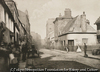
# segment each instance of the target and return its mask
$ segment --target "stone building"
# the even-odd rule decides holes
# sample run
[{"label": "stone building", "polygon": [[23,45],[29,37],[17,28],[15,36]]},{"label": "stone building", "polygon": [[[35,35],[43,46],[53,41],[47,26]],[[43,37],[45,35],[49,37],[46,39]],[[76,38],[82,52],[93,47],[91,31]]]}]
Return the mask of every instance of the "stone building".
[{"label": "stone building", "polygon": [[86,15],[84,11],[82,15],[79,15],[75,17],[66,24],[64,28],[63,28],[61,32],[58,36],[58,45],[57,43],[58,49],[60,47],[64,48],[63,47],[67,45],[69,47],[69,51],[76,51],[77,46],[76,48],[76,46],[81,45],[79,46],[83,46],[85,42],[88,46],[95,45],[96,45],[97,42],[96,37],[96,31],[90,24],[89,20],[86,19]]},{"label": "stone building", "polygon": [[56,19],[53,18],[49,18],[51,19],[48,19],[46,26],[46,41],[48,42],[46,42],[48,46],[54,46],[54,25],[53,21]]},{"label": "stone building", "polygon": [[[0,26],[2,26],[2,24],[5,29],[4,33],[2,34],[4,34],[3,38],[3,42],[7,43],[14,42],[14,34],[13,36],[14,32],[14,19],[12,14],[10,10],[4,1],[5,0],[0,0],[0,23],[1,25]],[[2,28],[3,27],[0,28],[1,30]]]},{"label": "stone building", "polygon": [[[64,13],[63,17],[60,13],[59,17],[56,18],[54,22],[54,36],[55,44],[55,48],[58,48],[60,44],[59,43],[59,38],[58,37],[61,33],[61,32],[68,22],[73,19],[71,15],[71,10],[67,8],[66,8],[64,12]],[[62,41],[62,43],[63,43],[63,42]]]},{"label": "stone building", "polygon": [[77,17],[72,17],[71,14],[71,10],[67,8],[66,8],[64,13],[64,17],[63,15],[62,17],[60,13],[59,17],[56,18],[54,22],[54,36],[55,44],[55,48],[62,48],[66,46],[69,46],[69,50],[71,51],[75,51],[76,47],[74,47],[78,45],[82,46],[84,44],[82,43],[87,43],[87,45],[96,45],[97,40],[96,39],[96,30],[90,25],[89,20],[86,19],[86,16],[84,11],[82,15],[75,16]]}]

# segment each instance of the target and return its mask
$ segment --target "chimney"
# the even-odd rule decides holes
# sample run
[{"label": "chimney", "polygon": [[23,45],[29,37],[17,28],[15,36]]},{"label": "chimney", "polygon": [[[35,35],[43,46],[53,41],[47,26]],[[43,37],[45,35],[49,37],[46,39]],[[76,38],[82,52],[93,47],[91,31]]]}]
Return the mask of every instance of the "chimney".
[{"label": "chimney", "polygon": [[71,10],[68,8],[66,8],[65,11],[65,17],[68,18],[72,18],[71,14]]},{"label": "chimney", "polygon": [[60,12],[59,15],[60,18],[62,16]]},{"label": "chimney", "polygon": [[81,21],[82,31],[85,32],[87,31],[87,26],[86,19],[86,15],[84,11],[83,14],[81,16]]}]

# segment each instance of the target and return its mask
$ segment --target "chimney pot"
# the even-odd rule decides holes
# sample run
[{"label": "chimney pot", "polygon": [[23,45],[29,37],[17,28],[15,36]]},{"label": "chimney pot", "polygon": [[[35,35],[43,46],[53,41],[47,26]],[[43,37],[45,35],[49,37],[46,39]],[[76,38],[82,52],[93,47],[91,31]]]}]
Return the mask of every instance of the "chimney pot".
[{"label": "chimney pot", "polygon": [[65,17],[68,18],[72,18],[71,14],[71,10],[68,8],[66,8],[65,11]]},{"label": "chimney pot", "polygon": [[83,15],[85,15],[85,12],[83,12]]},{"label": "chimney pot", "polygon": [[59,15],[60,18],[62,16],[60,12]]}]

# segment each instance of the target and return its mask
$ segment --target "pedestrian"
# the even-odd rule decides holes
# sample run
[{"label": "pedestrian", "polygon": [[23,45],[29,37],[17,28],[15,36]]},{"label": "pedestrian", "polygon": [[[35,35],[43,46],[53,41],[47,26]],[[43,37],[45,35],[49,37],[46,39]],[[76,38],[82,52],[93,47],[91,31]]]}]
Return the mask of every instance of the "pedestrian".
[{"label": "pedestrian", "polygon": [[68,52],[68,46],[69,45],[65,46],[66,51]]},{"label": "pedestrian", "polygon": [[17,58],[18,62],[18,66],[19,65],[20,55],[20,51],[19,44],[16,43],[15,46],[16,49],[15,54]]},{"label": "pedestrian", "polygon": [[9,55],[10,59],[10,68],[18,68],[18,60],[16,56],[16,49],[13,42],[12,44],[11,42],[11,51]]},{"label": "pedestrian", "polygon": [[77,47],[77,51],[75,51],[79,53],[80,52],[82,52],[82,51],[79,45]]},{"label": "pedestrian", "polygon": [[24,44],[22,47],[22,59],[25,63],[26,58],[26,55],[28,51],[27,50],[27,44]]},{"label": "pedestrian", "polygon": [[86,54],[87,50],[87,46],[85,42],[84,44],[84,57],[88,57],[87,52]]},{"label": "pedestrian", "polygon": [[0,72],[9,72],[8,57],[9,57],[6,47],[6,45],[2,42],[0,45],[0,62],[1,60],[0,65]]}]

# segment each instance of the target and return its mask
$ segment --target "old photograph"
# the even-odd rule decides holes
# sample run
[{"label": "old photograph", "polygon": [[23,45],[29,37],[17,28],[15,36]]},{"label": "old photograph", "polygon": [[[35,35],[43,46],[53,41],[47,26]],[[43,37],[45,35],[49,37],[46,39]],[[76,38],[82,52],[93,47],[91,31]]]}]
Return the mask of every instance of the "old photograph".
[{"label": "old photograph", "polygon": [[0,72],[100,72],[100,0],[0,0]]}]

